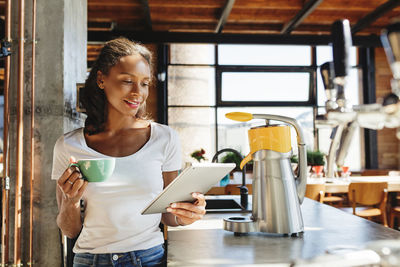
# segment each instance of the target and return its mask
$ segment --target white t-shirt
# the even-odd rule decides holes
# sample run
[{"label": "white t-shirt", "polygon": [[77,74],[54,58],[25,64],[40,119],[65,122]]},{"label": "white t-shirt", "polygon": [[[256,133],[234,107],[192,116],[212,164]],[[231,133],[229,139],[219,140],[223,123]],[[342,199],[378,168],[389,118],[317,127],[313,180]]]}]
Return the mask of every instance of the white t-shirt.
[{"label": "white t-shirt", "polygon": [[[147,249],[163,243],[163,236],[159,228],[161,214],[141,215],[140,213],[149,202],[163,190],[163,182],[162,171],[175,171],[181,169],[181,154],[179,138],[176,132],[167,126],[151,122],[151,133],[148,141],[140,150],[133,154],[125,157],[116,157],[115,169],[111,177],[105,182],[89,184],[83,196],[85,207],[83,227],[73,250],[76,253],[113,253]],[[52,179],[58,180],[68,166],[70,156],[74,156],[77,160],[81,159],[102,158],[110,158],[109,156],[102,154],[87,146],[82,127],[60,137],[55,144],[53,159]]]}]

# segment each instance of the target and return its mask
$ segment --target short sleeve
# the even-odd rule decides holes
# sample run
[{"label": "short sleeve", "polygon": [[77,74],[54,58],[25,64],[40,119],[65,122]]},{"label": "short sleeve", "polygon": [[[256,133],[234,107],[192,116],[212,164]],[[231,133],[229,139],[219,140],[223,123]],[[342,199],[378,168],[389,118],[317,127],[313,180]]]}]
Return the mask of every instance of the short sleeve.
[{"label": "short sleeve", "polygon": [[69,164],[69,157],[67,151],[65,150],[64,143],[64,136],[61,136],[56,142],[53,152],[53,159],[52,170],[51,179],[54,180],[58,180],[64,172],[68,166]]},{"label": "short sleeve", "polygon": [[169,140],[167,145],[166,148],[164,156],[164,161],[162,167],[162,171],[173,171],[180,170],[182,166],[181,146],[178,133],[174,130],[171,128],[169,128]]}]

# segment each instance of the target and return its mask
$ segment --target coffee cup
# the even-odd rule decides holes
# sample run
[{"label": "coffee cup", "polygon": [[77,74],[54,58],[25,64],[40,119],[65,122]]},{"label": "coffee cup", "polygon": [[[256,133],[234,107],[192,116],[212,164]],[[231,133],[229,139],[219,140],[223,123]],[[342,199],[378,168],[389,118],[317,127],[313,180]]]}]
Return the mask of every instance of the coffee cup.
[{"label": "coffee cup", "polygon": [[83,178],[89,182],[102,182],[108,179],[112,174],[114,170],[115,166],[115,158],[103,158],[101,159],[82,159],[70,164],[70,167],[75,166],[79,168],[83,176]]}]

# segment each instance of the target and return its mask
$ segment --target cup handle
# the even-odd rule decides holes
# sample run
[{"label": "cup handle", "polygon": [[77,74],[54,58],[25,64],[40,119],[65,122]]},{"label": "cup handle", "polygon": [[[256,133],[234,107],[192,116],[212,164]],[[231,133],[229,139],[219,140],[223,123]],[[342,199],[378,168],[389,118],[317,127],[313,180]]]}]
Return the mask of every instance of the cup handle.
[{"label": "cup handle", "polygon": [[79,170],[79,165],[76,163],[70,163],[68,167],[69,168],[73,166],[77,167]]}]

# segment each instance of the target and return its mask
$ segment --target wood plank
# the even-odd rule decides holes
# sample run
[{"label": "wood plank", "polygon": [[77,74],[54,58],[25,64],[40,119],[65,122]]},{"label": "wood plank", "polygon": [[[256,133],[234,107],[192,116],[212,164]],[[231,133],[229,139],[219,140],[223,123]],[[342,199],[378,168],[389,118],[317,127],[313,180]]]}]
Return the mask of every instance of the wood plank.
[{"label": "wood plank", "polygon": [[190,31],[188,30],[197,31],[204,30],[209,32],[213,32],[215,29],[215,22],[185,22],[176,21],[172,22],[168,22],[166,23],[158,22],[153,22],[153,27],[154,31],[172,31],[179,30]]},{"label": "wood plank", "polygon": [[109,7],[107,6],[116,7],[140,7],[141,5],[140,1],[138,0],[119,0],[115,1],[103,0],[88,0],[88,8],[95,7],[93,6],[98,6]]},{"label": "wood plank", "polygon": [[[387,0],[377,0],[373,1],[367,0],[356,0],[358,1],[350,0],[330,0],[328,1],[324,1],[318,8],[318,10],[329,10],[333,11],[346,10],[361,10],[370,11],[374,9],[379,5],[385,2]],[[294,0],[236,0],[234,8],[244,8],[267,9],[294,9],[292,8],[298,9],[302,8],[304,1]]]},{"label": "wood plank", "polygon": [[373,0],[375,1],[367,0],[356,0],[358,1],[350,0],[330,0],[328,1],[324,1],[318,8],[318,10],[329,10],[333,11],[350,10],[356,10],[368,12],[373,10],[378,6],[386,2],[388,0]]},{"label": "wood plank", "polygon": [[[247,9],[300,9],[303,5],[304,1],[300,0],[236,0],[234,8]],[[330,1],[325,1],[317,8],[320,10],[330,10],[334,11],[343,10],[350,10],[348,9],[370,11],[374,9],[385,2],[387,0],[376,0],[372,1],[368,0],[328,0]],[[200,1],[196,0],[151,0],[149,3],[150,7],[189,7],[196,8],[201,7],[222,8],[226,0],[204,0]],[[140,6],[139,0],[119,0],[115,1],[103,0],[88,0],[88,6]]]},{"label": "wood plank", "polygon": [[[168,22],[153,22],[152,26],[154,31],[192,32],[212,32],[215,27],[215,22],[182,22],[178,21]],[[251,33],[264,34],[271,33],[278,34],[282,28],[283,24],[282,22],[274,23],[236,23],[228,22],[225,26],[222,32],[225,33]],[[324,24],[320,25],[316,24],[302,24],[292,32],[295,34],[330,34],[331,28],[331,24]],[[121,29],[132,30],[129,20],[118,21],[118,28]],[[380,27],[370,27],[359,34],[364,34],[379,33],[381,29]]]}]

